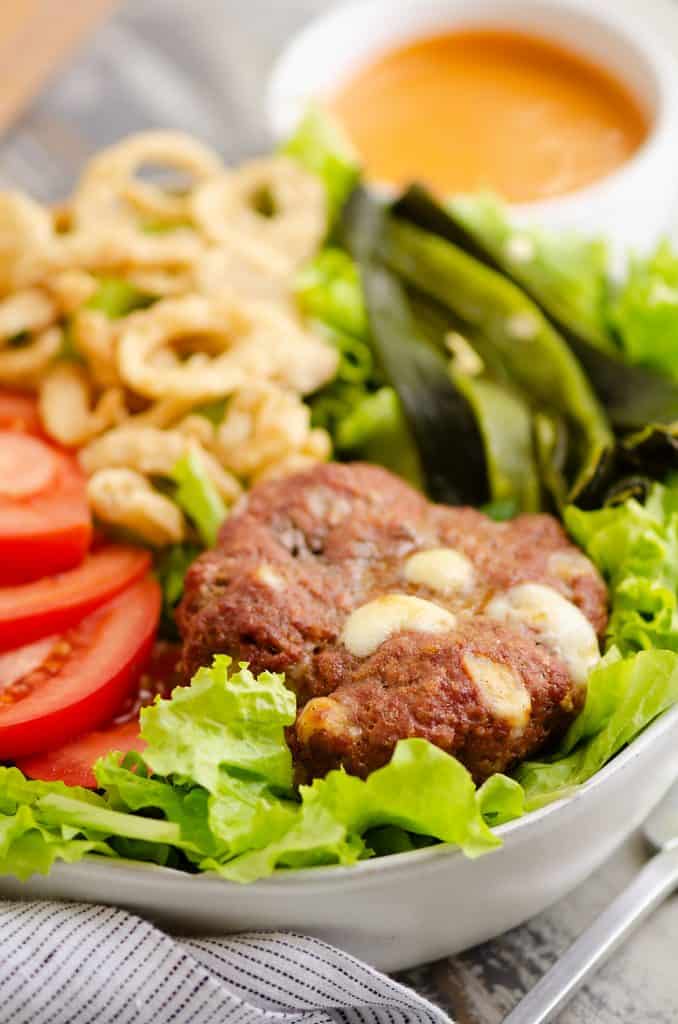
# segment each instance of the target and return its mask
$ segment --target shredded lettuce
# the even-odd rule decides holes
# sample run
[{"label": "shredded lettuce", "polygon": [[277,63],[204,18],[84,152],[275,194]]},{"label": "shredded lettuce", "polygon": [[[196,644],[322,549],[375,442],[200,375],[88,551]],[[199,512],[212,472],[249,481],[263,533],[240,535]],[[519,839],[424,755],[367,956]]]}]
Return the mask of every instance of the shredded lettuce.
[{"label": "shredded lettuce", "polygon": [[164,548],[157,556],[154,568],[154,573],[162,589],[163,600],[161,626],[161,631],[164,637],[169,640],[178,640],[178,634],[174,618],[174,613],[183,593],[185,576],[191,564],[199,554],[201,549],[195,545],[188,543],[180,543]]},{"label": "shredded lettuce", "polygon": [[[153,303],[154,298],[144,293],[122,278],[112,277],[101,277],[94,293],[85,304],[85,308],[103,313],[110,319],[114,320],[123,317],[136,310],[145,308]],[[59,358],[71,362],[82,362],[83,358],[75,341],[72,317],[66,317],[63,323],[63,335]]]},{"label": "shredded lettuce", "polygon": [[369,330],[366,309],[358,269],[355,263],[346,252],[338,248],[328,247],[322,251],[298,273],[295,283],[295,295],[301,311],[308,317],[325,323],[344,333],[363,339],[368,337]]},{"label": "shredded lettuce", "polygon": [[628,275],[613,304],[611,318],[625,353],[632,362],[656,369],[678,378],[678,258],[668,242],[661,244],[649,258],[632,260]]},{"label": "shredded lettuce", "polygon": [[336,377],[330,384],[310,400],[314,425],[326,428],[340,457],[365,460],[385,466],[419,488],[424,485],[419,455],[396,390],[384,384],[373,353],[363,291],[356,263],[345,251],[327,247],[297,275],[296,296],[300,309],[340,352],[340,360]]},{"label": "shredded lettuce", "polygon": [[324,184],[327,192],[329,219],[328,228],[333,225],[346,201],[358,182],[360,171],[357,155],[337,123],[319,106],[314,105],[309,108],[294,134],[283,146],[281,151],[300,162],[306,169],[319,177]]},{"label": "shredded lettuce", "polygon": [[99,279],[98,288],[86,304],[87,308],[102,312],[110,319],[117,319],[123,317],[136,310],[149,306],[153,299],[122,278],[108,277]]},{"label": "shredded lettuce", "polygon": [[174,499],[194,524],[204,544],[209,547],[215,544],[219,528],[226,517],[227,510],[220,496],[209,477],[196,452],[190,452],[178,461],[172,473],[173,482],[177,485]]}]

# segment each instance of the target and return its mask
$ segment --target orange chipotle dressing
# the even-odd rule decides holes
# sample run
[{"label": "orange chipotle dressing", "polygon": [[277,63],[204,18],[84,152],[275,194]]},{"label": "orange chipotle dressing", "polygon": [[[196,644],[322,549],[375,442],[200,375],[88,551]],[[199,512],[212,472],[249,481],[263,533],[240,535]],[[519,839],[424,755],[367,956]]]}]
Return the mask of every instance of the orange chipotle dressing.
[{"label": "orange chipotle dressing", "polygon": [[642,144],[649,130],[648,118],[630,92],[606,71],[546,40],[508,31],[473,29],[424,39],[386,54],[354,75],[328,102],[331,110],[343,125],[363,159],[369,179],[399,185],[420,179],[441,194],[489,189],[514,202],[536,200],[570,192],[604,177],[629,159]]}]

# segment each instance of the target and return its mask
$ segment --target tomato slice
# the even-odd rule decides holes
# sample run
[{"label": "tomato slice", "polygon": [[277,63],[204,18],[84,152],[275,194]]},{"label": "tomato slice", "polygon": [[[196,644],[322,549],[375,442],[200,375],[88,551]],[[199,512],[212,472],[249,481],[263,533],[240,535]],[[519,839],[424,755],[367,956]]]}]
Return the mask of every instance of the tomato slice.
[{"label": "tomato slice", "polygon": [[98,788],[93,768],[100,758],[113,751],[127,753],[133,750],[141,752],[145,745],[140,735],[138,721],[131,721],[124,724],[90,732],[55,750],[33,756],[16,762],[18,768],[29,778],[45,781],[61,781],[70,786],[79,786],[92,789]]},{"label": "tomato slice", "polygon": [[84,475],[74,458],[39,438],[17,431],[0,429],[0,578],[4,584],[29,580],[72,568],[81,562],[89,546],[92,530]]},{"label": "tomato slice", "polygon": [[17,766],[30,778],[46,781],[62,781],[68,785],[96,788],[97,784],[93,769],[98,759],[114,751],[125,753],[134,750],[142,752],[145,744],[140,735],[139,722],[139,708],[150,705],[157,695],[167,697],[179,680],[176,669],[180,654],[180,647],[156,643],[147,669],[141,677],[137,691],[130,695],[124,708],[109,727],[87,733],[59,748],[18,761]]},{"label": "tomato slice", "polygon": [[36,400],[26,393],[10,391],[0,391],[0,430],[9,430],[16,432],[38,435],[39,436],[43,434],[42,426]]},{"label": "tomato slice", "polygon": [[[56,747],[77,736],[110,720],[133,689],[149,657],[161,608],[161,590],[153,579],[147,578],[136,583],[86,617],[78,624],[55,638],[50,646],[45,639],[32,645],[26,670],[26,647],[0,656],[0,761],[10,760]],[[41,644],[45,647],[40,656],[35,651]]]},{"label": "tomato slice", "polygon": [[15,586],[0,587],[0,651],[7,650],[62,631],[78,622],[87,614],[103,604],[148,572],[151,562],[150,554],[143,549],[121,545],[108,545],[95,550],[76,568],[55,576]]}]

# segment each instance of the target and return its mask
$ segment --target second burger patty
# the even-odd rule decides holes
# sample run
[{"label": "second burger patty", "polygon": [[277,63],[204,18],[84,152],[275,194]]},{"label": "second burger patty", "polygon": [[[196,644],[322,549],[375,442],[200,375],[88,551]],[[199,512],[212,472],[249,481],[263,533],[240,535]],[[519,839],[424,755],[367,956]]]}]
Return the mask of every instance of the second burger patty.
[{"label": "second burger patty", "polygon": [[219,652],[249,663],[253,672],[281,671],[298,696],[299,714],[289,738],[301,782],[339,766],[362,777],[388,762],[398,739],[421,736],[462,760],[479,783],[496,771],[505,771],[560,736],[584,705],[587,673],[599,657],[598,639],[607,622],[605,585],[591,562],[570,542],[558,522],[550,516],[525,516],[499,524],[473,509],[433,505],[397,477],[375,466],[327,464],[298,475],[257,485],[222,527],[217,547],[201,556],[190,569],[177,618],[183,639],[183,669],[187,678]]}]

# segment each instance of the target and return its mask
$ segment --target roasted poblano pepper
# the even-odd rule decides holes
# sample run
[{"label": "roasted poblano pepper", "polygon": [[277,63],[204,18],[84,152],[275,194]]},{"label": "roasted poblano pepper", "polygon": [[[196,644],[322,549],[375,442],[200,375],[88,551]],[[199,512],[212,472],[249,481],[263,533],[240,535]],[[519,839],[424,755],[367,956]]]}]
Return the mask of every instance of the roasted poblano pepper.
[{"label": "roasted poblano pepper", "polygon": [[641,430],[625,437],[621,445],[621,456],[624,463],[656,478],[663,478],[668,472],[678,470],[678,422],[671,424],[650,424]]},{"label": "roasted poblano pepper", "polygon": [[[470,216],[462,201],[443,207],[423,188],[415,185],[405,193],[393,209],[398,216],[451,242],[487,266],[498,271],[518,285],[531,297],[570,346],[584,369],[613,426],[620,431],[642,430],[648,423],[670,424],[678,420],[678,381],[656,371],[629,364],[614,345],[611,335],[602,328],[595,312],[595,298],[574,303],[566,288],[555,289],[552,276],[548,283],[541,279],[534,264],[520,257],[520,244],[511,245],[512,239],[503,232],[483,230],[482,218]],[[520,231],[513,233],[513,241],[523,238]]]},{"label": "roasted poblano pepper", "polygon": [[444,342],[459,325],[451,311],[420,290],[406,288],[403,282],[383,265],[376,254],[386,225],[386,210],[364,193],[355,195],[344,219],[345,242],[360,266],[372,339],[384,376],[397,391],[416,439],[428,492],[438,500],[456,503],[513,502],[519,511],[536,511],[540,504],[540,491],[532,449],[530,413],[518,394],[485,374],[487,352],[478,358],[481,375],[465,373],[463,367],[450,368],[451,358]]},{"label": "roasted poblano pepper", "polygon": [[534,456],[531,412],[522,398],[506,386],[485,377],[453,373],[454,382],[471,406],[483,439],[491,500],[493,504],[513,500],[520,512],[538,512],[541,506],[539,478]]},{"label": "roasted poblano pepper", "polygon": [[515,385],[536,409],[546,409],[565,417],[571,435],[570,456],[571,473],[568,500],[589,503],[591,488],[600,489],[614,450],[614,438],[606,418],[581,367],[564,341],[543,316],[537,306],[517,287],[446,240],[396,218],[388,218],[380,237],[379,254],[392,271],[448,308],[493,350]]},{"label": "roasted poblano pepper", "polygon": [[[585,240],[571,234],[562,234],[551,237],[539,232],[514,228],[506,216],[499,201],[490,196],[460,197],[443,207],[422,186],[413,186],[403,196],[394,209],[398,216],[455,244],[475,258],[506,276],[525,291],[566,340],[578,340],[602,350],[614,351],[614,341],[607,326],[604,311],[607,288],[607,250],[602,242]],[[584,262],[586,273],[576,261]]]}]

